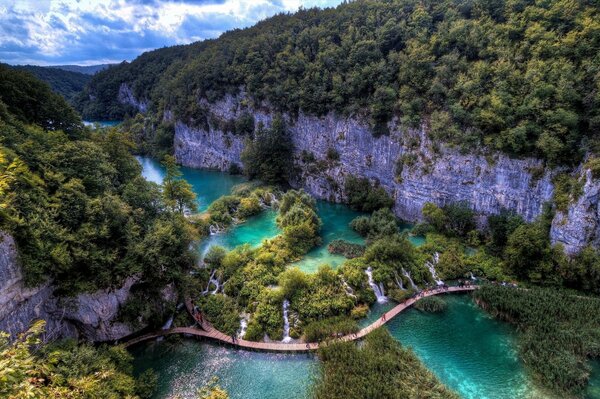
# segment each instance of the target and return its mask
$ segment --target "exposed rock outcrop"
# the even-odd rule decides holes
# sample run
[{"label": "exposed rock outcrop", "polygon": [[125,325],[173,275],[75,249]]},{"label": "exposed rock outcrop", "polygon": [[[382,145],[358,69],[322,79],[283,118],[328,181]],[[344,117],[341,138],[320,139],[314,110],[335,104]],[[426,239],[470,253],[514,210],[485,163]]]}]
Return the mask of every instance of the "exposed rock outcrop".
[{"label": "exposed rock outcrop", "polygon": [[[331,114],[320,118],[301,114],[293,119],[287,116],[289,128],[295,145],[295,163],[300,174],[292,184],[305,189],[316,197],[340,202],[344,200],[343,186],[347,175],[366,177],[384,187],[395,198],[395,211],[398,216],[409,221],[420,221],[422,207],[427,201],[440,205],[465,200],[482,216],[498,213],[503,208],[515,211],[531,222],[541,213],[544,203],[551,200],[553,192],[552,176],[555,171],[544,169],[541,161],[536,159],[512,159],[499,153],[492,157],[474,154],[462,154],[456,150],[431,143],[424,130],[405,129],[394,120],[389,124],[390,135],[374,138],[368,123],[352,117],[341,117]],[[175,125],[175,156],[180,163],[187,166],[227,170],[231,164],[241,164],[240,156],[244,145],[245,137],[222,131],[208,120],[208,128],[192,128],[180,122]],[[589,181],[581,199],[571,207],[567,215],[557,215],[552,234],[553,242],[562,242],[570,254],[591,242],[598,242],[598,228],[600,217],[596,206],[599,183]],[[268,126],[273,118],[266,105],[245,110],[243,95],[239,97],[228,96],[213,104],[201,102],[216,119],[233,120],[246,110],[252,113],[256,121]],[[327,154],[334,151],[340,156],[338,161],[327,160]],[[308,153],[314,156],[315,162],[302,163]]]},{"label": "exposed rock outcrop", "polygon": [[119,88],[118,95],[118,99],[121,103],[129,105],[137,109],[138,111],[143,113],[147,111],[148,105],[148,101],[138,100],[131,89],[126,83],[122,83]]},{"label": "exposed rock outcrop", "polygon": [[600,247],[600,182],[593,180],[591,171],[583,168],[580,178],[585,180],[582,193],[576,201],[570,205],[566,213],[558,212],[553,221],[550,234],[553,242],[563,244],[567,253],[573,254],[578,252],[589,244]]},{"label": "exposed rock outcrop", "polygon": [[18,253],[13,239],[10,235],[0,232],[0,331],[6,331],[12,336],[24,331],[36,320],[42,319],[46,321],[46,332],[43,339],[51,340],[63,337],[79,337],[93,342],[119,339],[134,332],[128,326],[116,321],[117,314],[122,304],[126,301],[130,290],[136,279],[132,277],[126,281],[123,287],[116,290],[104,290],[91,294],[81,294],[73,298],[57,298],[54,294],[54,287],[49,282],[40,286],[31,288],[26,286],[18,260]]}]

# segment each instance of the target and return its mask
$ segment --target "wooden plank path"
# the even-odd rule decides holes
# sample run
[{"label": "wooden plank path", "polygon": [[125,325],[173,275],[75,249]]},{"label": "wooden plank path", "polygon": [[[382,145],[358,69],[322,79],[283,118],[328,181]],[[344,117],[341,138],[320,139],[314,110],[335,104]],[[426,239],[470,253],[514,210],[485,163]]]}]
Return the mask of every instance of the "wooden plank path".
[{"label": "wooden plank path", "polygon": [[[195,313],[191,302],[186,301],[186,306],[189,312],[200,325],[201,329],[193,327],[178,327],[165,330],[161,330],[134,338],[123,343],[124,346],[127,347],[146,340],[173,334],[185,334],[193,336],[204,337],[212,339],[241,348],[261,351],[282,352],[303,352],[314,351],[319,348],[319,343],[294,343],[272,342],[259,342],[249,341],[236,338],[234,342],[231,337],[217,330]],[[338,338],[342,341],[352,341],[361,339],[374,330],[382,326],[419,300],[425,297],[448,293],[472,291],[479,287],[475,285],[467,286],[448,287],[447,289],[435,289],[421,292],[418,296],[409,299],[399,304],[378,318],[375,322],[353,334],[351,334]]]}]

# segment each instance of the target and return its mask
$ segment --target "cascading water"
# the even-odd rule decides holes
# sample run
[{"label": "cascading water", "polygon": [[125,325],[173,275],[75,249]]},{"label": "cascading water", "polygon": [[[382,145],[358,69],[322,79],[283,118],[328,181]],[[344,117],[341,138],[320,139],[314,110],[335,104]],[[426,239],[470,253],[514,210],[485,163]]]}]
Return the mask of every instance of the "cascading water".
[{"label": "cascading water", "polygon": [[474,281],[477,280],[477,276],[476,278],[472,272],[469,272],[470,276],[470,279]]},{"label": "cascading water", "polygon": [[402,272],[405,277],[409,280],[410,285],[413,290],[418,291],[418,288],[414,282],[411,277],[411,274],[403,268],[402,267]]},{"label": "cascading water", "polygon": [[404,291],[405,289],[402,279],[398,276],[397,272],[394,272],[395,276],[395,280],[397,285],[398,285],[399,289]]},{"label": "cascading water", "polygon": [[290,332],[290,327],[288,315],[288,310],[290,303],[286,298],[283,302],[283,309],[284,329],[283,334],[284,336],[282,342],[286,343],[291,342],[292,339],[289,334]]},{"label": "cascading water", "polygon": [[431,261],[426,262],[426,265],[429,270],[431,274],[433,279],[438,286],[444,285],[444,282],[438,278],[435,266],[439,261],[439,255],[437,252],[433,255],[433,259],[432,263]]},{"label": "cascading water", "polygon": [[166,330],[170,329],[173,323],[174,318],[173,314],[165,323],[162,327],[162,330]]},{"label": "cascading water", "polygon": [[378,286],[374,281],[372,275],[372,268],[370,267],[364,272],[367,274],[368,278],[368,282],[376,296],[378,304],[379,303],[383,303],[387,302],[387,298],[384,293],[383,285],[380,283]]},{"label": "cascading water", "polygon": [[356,298],[356,295],[355,295],[353,290],[352,287],[350,287],[346,281],[342,279],[342,283],[344,287],[345,291],[348,296]]},{"label": "cascading water", "polygon": [[210,235],[215,235],[220,234],[226,230],[224,227],[219,226],[219,224],[218,223],[214,223],[209,226],[209,231]]},{"label": "cascading water", "polygon": [[247,328],[249,319],[249,315],[244,313],[244,314],[240,315],[242,316],[240,320],[240,328],[238,332],[237,337],[242,340],[245,335]]},{"label": "cascading water", "polygon": [[[206,289],[201,294],[205,295],[209,293],[213,295],[217,293],[220,288],[220,284],[218,279],[216,277],[215,279],[216,270],[213,270],[209,278],[209,280]],[[215,285],[215,289],[211,292],[210,289],[211,285]]]}]

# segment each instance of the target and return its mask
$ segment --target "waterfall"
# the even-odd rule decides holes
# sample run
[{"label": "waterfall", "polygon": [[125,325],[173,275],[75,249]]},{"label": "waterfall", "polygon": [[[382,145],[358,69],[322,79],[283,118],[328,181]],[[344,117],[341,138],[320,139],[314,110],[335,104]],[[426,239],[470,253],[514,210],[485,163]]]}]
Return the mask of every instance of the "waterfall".
[{"label": "waterfall", "polygon": [[[220,288],[220,284],[218,279],[216,278],[215,277],[216,270],[212,270],[206,289],[201,294],[205,295],[209,293],[213,295],[217,293]],[[211,292],[210,289],[211,284],[215,286],[215,289]]]},{"label": "waterfall", "polygon": [[240,328],[238,332],[237,337],[242,340],[245,335],[247,328],[249,319],[249,315],[247,314],[241,314],[242,318],[240,320]]},{"label": "waterfall", "polygon": [[378,304],[379,303],[383,303],[387,302],[387,298],[385,296],[383,287],[382,283],[376,284],[373,279],[372,274],[372,268],[370,267],[364,272],[367,274],[368,278],[368,282],[376,296]]},{"label": "waterfall", "polygon": [[291,341],[292,339],[289,334],[290,330],[289,320],[288,315],[288,310],[290,303],[286,298],[283,302],[283,309],[284,329],[283,334],[284,336],[282,342],[287,343]]},{"label": "waterfall", "polygon": [[173,324],[174,316],[172,315],[166,322],[162,327],[161,329],[163,330],[167,330],[171,328],[172,324]]},{"label": "waterfall", "polygon": [[431,274],[433,279],[438,286],[444,285],[444,282],[438,278],[437,273],[435,269],[435,265],[439,262],[439,255],[437,252],[433,255],[433,259],[432,263],[431,261],[426,262],[426,265],[429,270]]},{"label": "waterfall", "polygon": [[470,278],[471,280],[476,281],[477,279],[472,272],[469,272],[470,276]]},{"label": "waterfall", "polygon": [[401,278],[398,275],[396,271],[394,271],[395,279],[396,283],[398,286],[400,290],[406,290],[404,286],[403,287],[403,282]]},{"label": "waterfall", "polygon": [[215,235],[220,234],[226,230],[226,228],[221,226],[217,223],[216,223],[209,225],[209,231],[210,235]]},{"label": "waterfall", "polygon": [[343,278],[342,280],[342,284],[345,290],[346,294],[347,295],[351,297],[356,298],[356,295],[355,295],[353,290]]},{"label": "waterfall", "polygon": [[403,268],[402,267],[402,272],[403,274],[409,281],[411,288],[416,291],[419,291],[418,287],[415,284],[411,277],[411,274]]}]

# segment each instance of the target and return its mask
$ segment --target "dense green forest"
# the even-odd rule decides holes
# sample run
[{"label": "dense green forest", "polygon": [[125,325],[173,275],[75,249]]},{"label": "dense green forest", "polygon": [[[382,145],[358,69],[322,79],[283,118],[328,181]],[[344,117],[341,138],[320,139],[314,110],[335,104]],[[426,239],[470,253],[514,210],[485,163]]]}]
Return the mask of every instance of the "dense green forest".
[{"label": "dense green forest", "polygon": [[153,113],[161,114],[168,109],[190,124],[203,125],[209,117],[197,101],[201,97],[213,101],[243,88],[257,106],[265,99],[278,111],[322,115],[331,111],[368,117],[375,134],[386,134],[388,120],[397,115],[405,126],[428,125],[432,139],[446,141],[466,150],[485,146],[515,155],[532,155],[541,157],[553,164],[571,164],[580,160],[586,151],[597,151],[597,141],[593,134],[600,126],[600,14],[596,1],[476,0],[356,0],[332,9],[304,9],[293,14],[277,15],[247,29],[228,32],[217,39],[145,53],[134,61],[96,74],[77,103],[86,118],[120,118],[133,111],[117,101],[120,84],[127,83],[138,98],[150,100]]},{"label": "dense green forest", "polygon": [[106,346],[96,347],[84,344],[80,345],[71,340],[47,344],[42,344],[39,338],[44,329],[44,321],[38,321],[15,341],[9,342],[6,335],[0,331],[0,393],[0,397],[13,399],[28,398],[36,399],[41,398],[57,399],[62,398],[80,399],[101,398],[115,398],[147,399],[151,397],[157,380],[156,374],[151,370],[140,375],[137,379],[133,377],[132,357],[124,348],[117,346]]},{"label": "dense green forest", "polygon": [[165,187],[161,187],[142,178],[140,165],[131,154],[132,143],[123,135],[115,131],[94,132],[83,127],[77,114],[62,97],[51,91],[49,86],[23,71],[0,67],[0,229],[13,235],[17,243],[21,263],[27,283],[34,285],[51,278],[60,294],[67,295],[120,285],[129,276],[137,275],[148,286],[142,291],[152,298],[152,292],[175,280],[194,263],[195,256],[189,248],[196,232],[183,217],[183,212],[195,204],[188,186],[178,178],[176,167],[170,163]]},{"label": "dense green forest", "polygon": [[79,94],[90,80],[91,79],[91,75],[78,72],[68,71],[63,69],[50,67],[45,67],[30,65],[25,65],[21,66],[15,66],[14,68],[24,70],[32,74],[41,80],[49,84],[53,91],[61,95],[70,102],[74,101],[75,96]]}]

